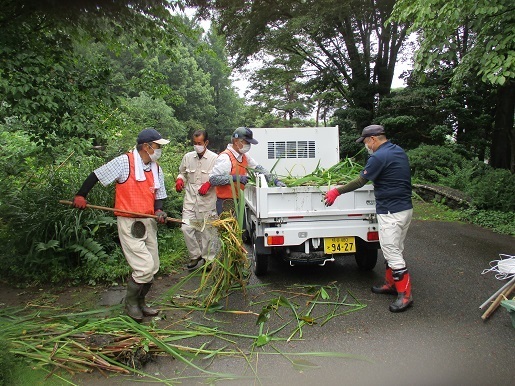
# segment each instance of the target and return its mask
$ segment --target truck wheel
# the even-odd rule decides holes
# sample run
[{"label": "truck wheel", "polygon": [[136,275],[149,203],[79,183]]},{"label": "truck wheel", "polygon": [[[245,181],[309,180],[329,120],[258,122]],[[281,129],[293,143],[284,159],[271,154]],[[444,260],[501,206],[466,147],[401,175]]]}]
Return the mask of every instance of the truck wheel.
[{"label": "truck wheel", "polygon": [[263,276],[267,274],[268,268],[268,255],[258,253],[257,251],[256,242],[258,242],[254,234],[252,238],[253,253],[252,251],[253,268],[254,274],[259,277],[259,276]]},{"label": "truck wheel", "polygon": [[355,255],[355,259],[359,269],[364,271],[368,271],[373,270],[376,265],[378,256],[378,250],[375,249],[359,248]]}]

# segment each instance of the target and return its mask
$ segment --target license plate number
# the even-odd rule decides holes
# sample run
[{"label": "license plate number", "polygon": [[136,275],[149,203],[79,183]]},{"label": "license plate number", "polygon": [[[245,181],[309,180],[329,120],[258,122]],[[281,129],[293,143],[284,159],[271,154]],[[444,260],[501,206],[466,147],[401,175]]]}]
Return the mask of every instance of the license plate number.
[{"label": "license plate number", "polygon": [[330,254],[351,253],[356,252],[355,237],[333,237],[331,238],[324,238],[324,251],[326,254]]}]

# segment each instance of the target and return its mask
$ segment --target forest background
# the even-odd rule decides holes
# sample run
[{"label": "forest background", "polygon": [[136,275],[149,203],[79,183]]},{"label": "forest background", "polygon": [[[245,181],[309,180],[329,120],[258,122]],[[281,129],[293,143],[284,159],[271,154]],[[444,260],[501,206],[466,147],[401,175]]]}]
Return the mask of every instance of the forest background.
[{"label": "forest background", "polygon": [[[86,0],[5,0],[0,7],[0,140],[3,156],[0,162],[0,264],[4,280],[20,285],[28,283],[113,283],[126,278],[129,273],[116,237],[116,220],[106,212],[73,210],[58,204],[58,199],[71,199],[87,175],[95,168],[132,148],[139,130],[152,126],[171,140],[160,163],[165,171],[169,197],[165,209],[171,217],[180,217],[183,197],[171,189],[183,154],[191,150],[190,135],[196,129],[208,129],[211,150],[222,151],[236,127],[291,127],[339,125],[341,157],[354,157],[361,148],[353,141],[365,126],[372,123],[385,125],[389,138],[409,152],[414,182],[444,186],[461,191],[470,203],[454,217],[515,235],[515,140],[514,117],[515,93],[515,5],[509,0],[478,1],[408,0],[367,1],[315,0],[244,1]],[[186,256],[180,229],[162,228],[159,237],[163,273],[173,270]],[[242,98],[233,86],[234,70],[242,72],[250,61],[261,65],[247,74],[250,92]],[[91,203],[112,207],[114,187],[95,187],[87,198]],[[407,87],[391,89],[396,65],[413,57],[413,70],[403,74]],[[200,21],[209,19],[210,29],[203,31]],[[186,17],[186,7],[195,11],[195,17]]]}]

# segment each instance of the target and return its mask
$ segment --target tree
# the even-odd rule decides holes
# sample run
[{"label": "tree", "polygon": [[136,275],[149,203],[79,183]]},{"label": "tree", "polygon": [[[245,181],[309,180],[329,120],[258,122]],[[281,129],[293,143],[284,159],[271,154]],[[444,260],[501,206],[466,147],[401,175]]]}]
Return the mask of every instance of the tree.
[{"label": "tree", "polygon": [[31,140],[46,150],[45,155],[62,154],[61,146],[68,141],[85,140],[78,148],[102,136],[101,122],[105,119],[104,112],[112,109],[114,100],[105,85],[110,83],[111,72],[106,58],[90,54],[81,48],[91,41],[100,39],[114,46],[124,39],[116,39],[122,34],[131,35],[134,41],[143,44],[148,41],[144,38],[151,35],[155,42],[161,39],[169,42],[173,40],[173,18],[169,12],[170,4],[164,0],[125,0],[114,2],[106,0],[85,0],[73,2],[62,0],[5,0],[0,9],[0,24],[2,31],[0,38],[0,101],[4,107],[0,119],[18,120],[19,126],[30,135]]},{"label": "tree", "polygon": [[236,127],[242,126],[244,100],[238,94],[234,88],[230,77],[232,73],[232,69],[229,64],[228,55],[225,48],[226,44],[225,38],[217,32],[213,25],[204,38],[209,50],[202,52],[197,59],[202,69],[211,75],[210,82],[214,95],[213,99],[216,110],[208,127],[212,144],[214,149],[223,150],[227,142],[224,138],[232,133]]},{"label": "tree", "polygon": [[421,144],[434,145],[443,145],[449,141],[457,143],[462,148],[467,150],[468,159],[477,158],[485,161],[488,142],[491,135],[491,123],[493,119],[493,93],[491,88],[477,80],[469,79],[458,92],[451,91],[448,85],[453,70],[440,70],[426,74],[425,81],[421,83],[416,76],[408,76],[407,87],[395,90],[388,97],[383,99],[379,107],[377,120],[387,128],[388,137],[403,147],[407,150],[415,148]]},{"label": "tree", "polygon": [[309,95],[304,92],[308,89],[298,80],[302,78],[302,73],[301,69],[302,63],[297,56],[286,55],[279,53],[276,55],[268,55],[261,68],[255,71],[251,78],[251,88],[254,92],[251,96],[251,100],[260,108],[266,112],[274,113],[283,118],[283,120],[292,122],[294,118],[300,118],[308,116],[312,106]]},{"label": "tree", "polygon": [[404,23],[387,22],[394,4],[395,0],[377,1],[353,0],[344,2],[337,0],[278,0],[271,5],[269,1],[256,0],[243,2],[235,0],[189,0],[188,4],[199,7],[199,13],[205,16],[210,14],[220,25],[223,32],[227,37],[231,54],[235,55],[237,64],[242,65],[255,54],[264,50],[279,51],[297,56],[304,61],[303,72],[311,77],[319,79],[320,83],[339,92],[350,108],[360,109],[369,113],[362,120],[354,123],[358,130],[373,120],[376,99],[376,95],[383,96],[390,92],[396,60],[406,36],[407,27]]},{"label": "tree", "polygon": [[[420,33],[420,46],[416,54],[415,69],[419,74],[439,66],[443,62],[455,62],[452,84],[458,89],[470,74],[478,74],[484,82],[497,87],[497,97],[495,118],[491,137],[490,162],[492,166],[509,169],[515,174],[515,132],[514,123],[515,101],[515,6],[511,0],[491,0],[487,1],[459,0],[451,2],[443,0],[399,0],[392,15],[392,20],[400,21],[415,20],[411,29]],[[460,52],[460,56],[456,57],[455,51]]]}]

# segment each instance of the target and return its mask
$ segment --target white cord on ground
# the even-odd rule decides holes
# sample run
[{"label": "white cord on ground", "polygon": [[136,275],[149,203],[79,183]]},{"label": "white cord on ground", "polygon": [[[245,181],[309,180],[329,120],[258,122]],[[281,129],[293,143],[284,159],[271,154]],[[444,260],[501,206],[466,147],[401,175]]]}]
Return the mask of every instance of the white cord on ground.
[{"label": "white cord on ground", "polygon": [[495,272],[495,278],[499,280],[503,280],[510,279],[515,277],[515,256],[511,255],[503,254],[499,254],[500,260],[492,260],[490,263],[490,268],[482,271],[482,275],[491,272]]}]

